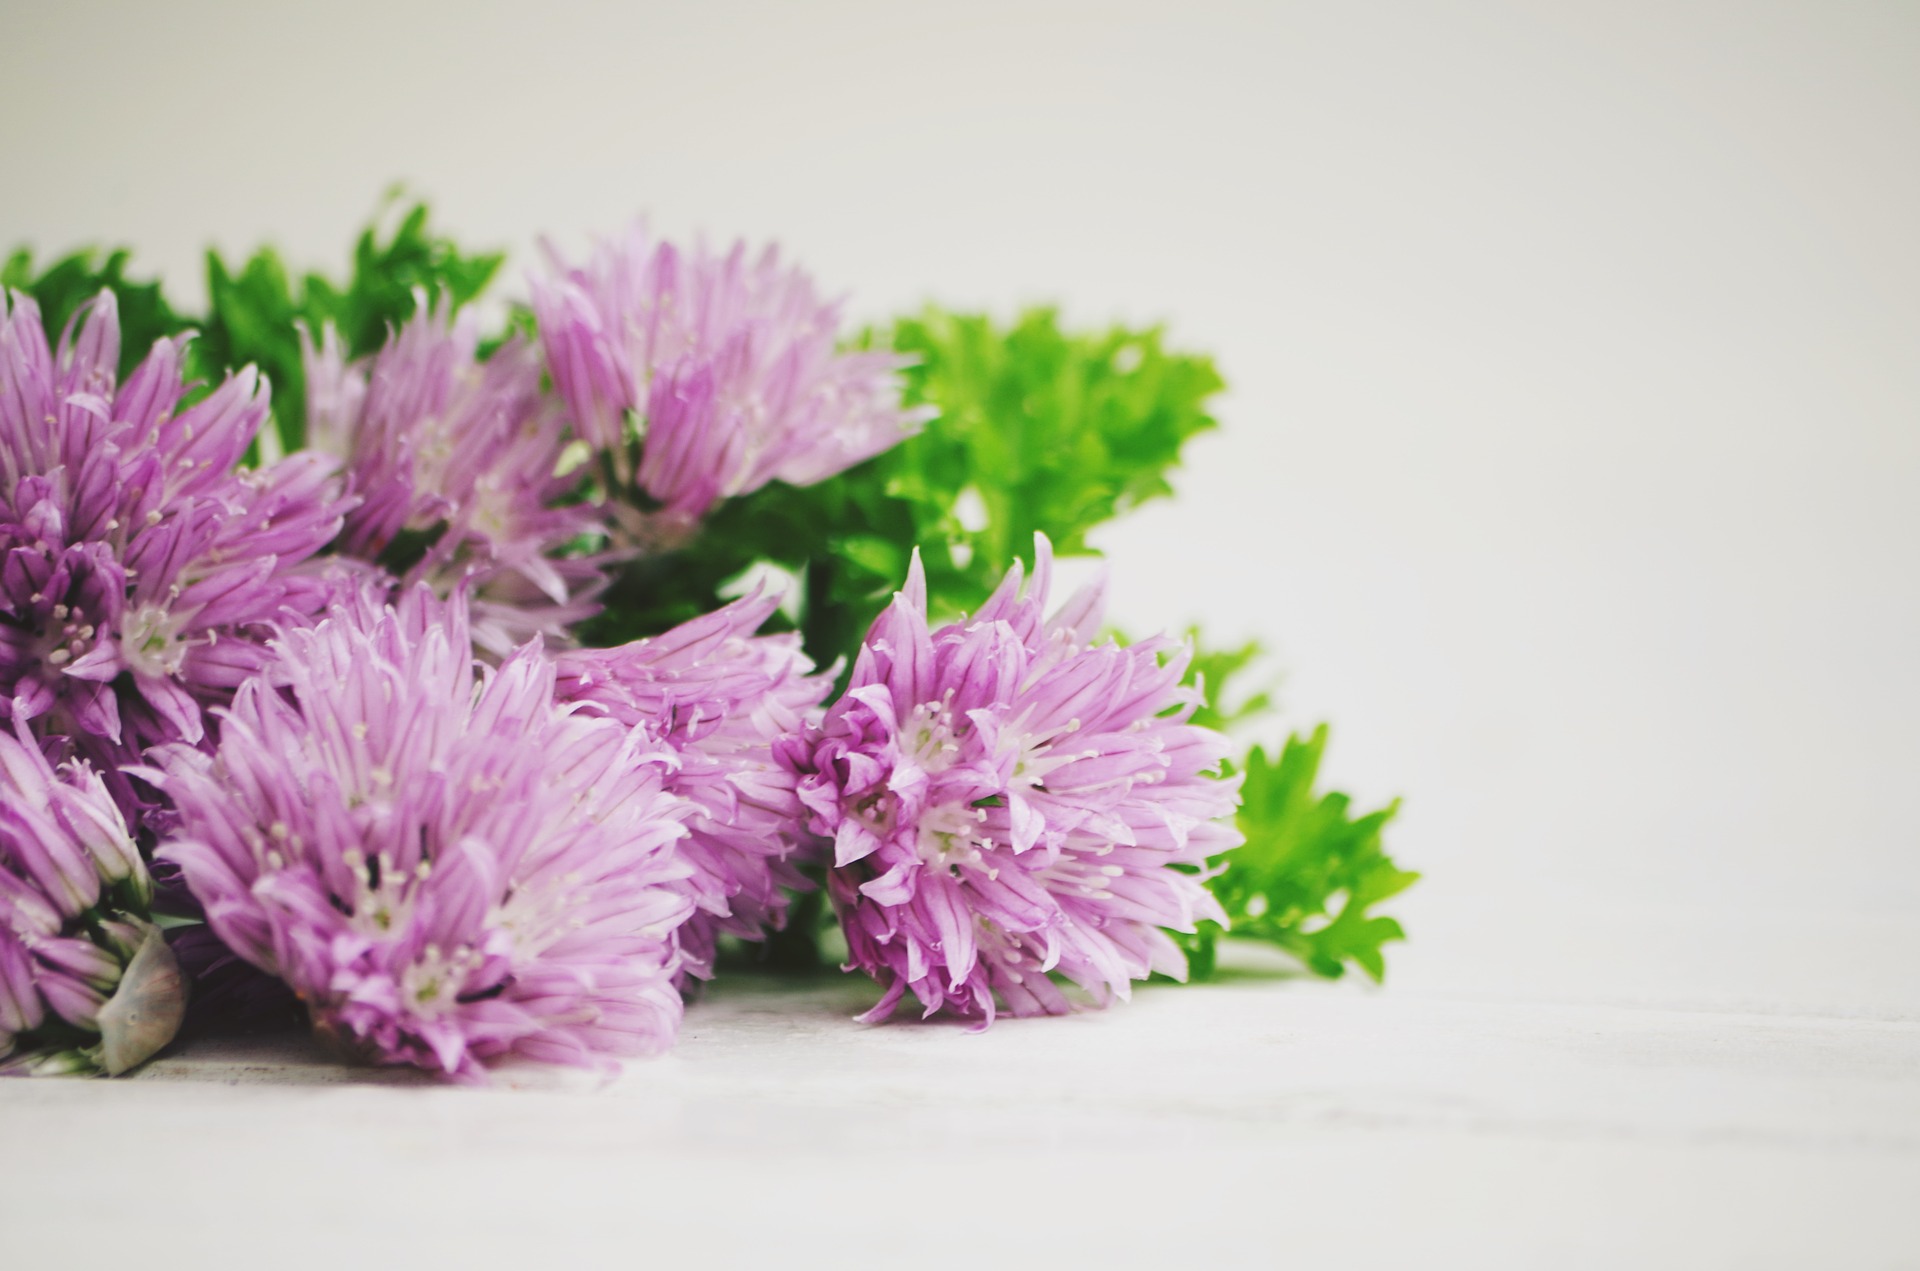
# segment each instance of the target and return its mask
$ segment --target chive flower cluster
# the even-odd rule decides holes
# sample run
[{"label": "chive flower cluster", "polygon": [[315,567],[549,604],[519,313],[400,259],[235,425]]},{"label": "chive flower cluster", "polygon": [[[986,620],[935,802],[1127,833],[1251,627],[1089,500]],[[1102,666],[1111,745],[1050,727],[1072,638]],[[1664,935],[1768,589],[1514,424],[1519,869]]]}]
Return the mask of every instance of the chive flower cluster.
[{"label": "chive flower cluster", "polygon": [[268,420],[286,400],[253,366],[207,371],[187,330],[155,340],[124,375],[116,294],[103,289],[54,334],[24,291],[0,298],[0,1071],[123,1073],[171,1042],[218,964],[295,1004],[320,1042],[339,1057],[476,1081],[505,1056],[598,1067],[672,1046],[688,996],[726,967],[728,952],[820,910],[795,898],[824,891],[855,967],[879,983],[878,1021],[910,993],[924,1010],[974,1022],[1105,1005],[1151,974],[1184,975],[1181,934],[1226,918],[1206,887],[1211,860],[1238,843],[1224,737],[1196,724],[1184,642],[1102,640],[1099,586],[1049,611],[1052,561],[1046,537],[973,614],[935,625],[919,556],[848,662],[816,666],[801,638],[840,599],[761,584],[652,626],[628,621],[636,600],[666,594],[677,552],[734,550],[739,501],[772,484],[804,489],[877,457],[928,425],[934,412],[903,394],[904,355],[852,342],[839,308],[773,250],[680,248],[639,227],[538,275],[512,335],[484,339],[480,311],[424,289],[376,348],[357,347],[325,320],[298,330],[306,443],[280,456]]},{"label": "chive flower cluster", "polygon": [[1023,592],[1019,564],[976,615],[929,631],[921,562],[864,643],[849,689],[817,728],[781,744],[783,761],[796,773],[809,828],[833,842],[832,901],[840,914],[853,961],[886,988],[868,1018],[883,1019],[909,989],[925,1008],[991,1023],[998,1003],[1014,1015],[1064,1013],[1070,1001],[1052,976],[1058,974],[1106,1002],[1155,971],[1184,976],[1184,956],[1163,928],[1190,933],[1200,919],[1226,920],[1198,875],[1208,858],[1241,842],[1229,824],[1237,786],[1208,776],[1225,757],[1225,737],[1187,722],[1199,698],[1181,685],[1187,651],[1165,639],[1125,646],[1091,642],[1103,609],[1100,583],[1048,614],[1051,549],[1040,537],[1032,586]]}]

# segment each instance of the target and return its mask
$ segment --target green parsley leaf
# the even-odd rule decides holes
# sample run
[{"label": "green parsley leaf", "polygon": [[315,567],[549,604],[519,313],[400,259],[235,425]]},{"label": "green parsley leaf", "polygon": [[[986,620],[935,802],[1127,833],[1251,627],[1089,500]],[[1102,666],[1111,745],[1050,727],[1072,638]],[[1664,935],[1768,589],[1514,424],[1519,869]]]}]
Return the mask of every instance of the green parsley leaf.
[{"label": "green parsley leaf", "polygon": [[1183,682],[1201,688],[1204,700],[1189,720],[1192,724],[1223,731],[1271,713],[1274,706],[1270,681],[1252,692],[1243,692],[1237,687],[1266,654],[1256,640],[1233,649],[1214,649],[1203,643],[1197,628],[1189,627],[1187,633],[1194,651]]},{"label": "green parsley leaf", "polygon": [[57,340],[75,311],[105,288],[115,292],[121,329],[120,374],[123,378],[148,354],[155,340],[180,334],[195,324],[172,308],[157,282],[135,282],[125,275],[131,252],[118,248],[102,255],[100,249],[89,247],[73,252],[36,271],[30,249],[17,249],[0,266],[0,287],[16,289],[34,297],[51,340]]},{"label": "green parsley leaf", "polygon": [[1374,906],[1411,886],[1420,875],[1399,869],[1382,849],[1382,831],[1398,810],[1398,802],[1356,818],[1347,795],[1314,789],[1329,730],[1321,724],[1309,738],[1291,737],[1276,756],[1256,746],[1242,767],[1245,775],[1238,824],[1248,841],[1213,864],[1219,870],[1208,884],[1230,919],[1228,931],[1206,922],[1196,935],[1176,935],[1189,954],[1193,979],[1205,979],[1214,969],[1218,940],[1224,935],[1270,943],[1299,958],[1315,974],[1336,979],[1353,963],[1378,983],[1385,975],[1382,945],[1405,937],[1399,922],[1370,912]]},{"label": "green parsley leaf", "polygon": [[1172,493],[1167,477],[1187,439],[1217,425],[1204,406],[1224,385],[1208,358],[1165,352],[1159,329],[1077,334],[1062,330],[1055,310],[1031,309],[1005,330],[986,317],[931,310],[896,323],[889,342],[917,360],[906,372],[908,402],[937,407],[939,422],[887,458],[888,491],[915,506],[917,522],[961,551],[954,567],[976,586],[954,600],[969,608],[985,596],[1015,558],[1030,554],[1034,531],[1045,531],[1061,554],[1085,554],[1087,531],[1140,503]]},{"label": "green parsley leaf", "polygon": [[290,452],[305,443],[305,386],[298,331],[301,323],[317,338],[323,325],[332,323],[354,358],[378,351],[390,331],[415,313],[417,292],[461,306],[479,296],[505,259],[501,253],[467,253],[429,228],[427,205],[416,202],[402,217],[389,240],[382,242],[377,221],[362,232],[355,248],[351,275],[344,284],[311,272],[296,282],[273,249],[262,247],[235,270],[216,252],[207,253],[207,275],[210,310],[199,346],[200,366],[213,377],[252,362],[267,374],[274,388],[274,415],[282,447]]}]

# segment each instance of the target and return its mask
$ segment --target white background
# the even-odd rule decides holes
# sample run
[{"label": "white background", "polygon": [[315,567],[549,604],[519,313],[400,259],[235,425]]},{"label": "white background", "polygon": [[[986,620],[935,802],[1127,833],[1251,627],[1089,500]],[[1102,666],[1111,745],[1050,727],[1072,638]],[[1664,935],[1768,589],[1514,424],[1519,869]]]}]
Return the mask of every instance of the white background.
[{"label": "white background", "polygon": [[7,0],[0,15],[0,238],[50,249],[119,240],[192,300],[202,248],[276,241],[296,263],[336,268],[383,187],[403,178],[462,241],[512,247],[511,290],[542,232],[571,246],[644,210],[663,231],[779,240],[864,319],[934,300],[1009,315],[1023,302],[1058,301],[1076,321],[1164,321],[1175,345],[1215,353],[1229,382],[1218,433],[1193,445],[1177,499],[1107,532],[1119,620],[1136,629],[1199,620],[1222,641],[1259,636],[1279,652],[1288,723],[1334,722],[1332,776],[1367,801],[1407,796],[1391,847],[1428,878],[1399,907],[1414,938],[1393,951],[1388,992],[1920,1020],[1915,774],[1920,772],[1920,499],[1920,9],[1910,4],[897,4],[31,5]]}]

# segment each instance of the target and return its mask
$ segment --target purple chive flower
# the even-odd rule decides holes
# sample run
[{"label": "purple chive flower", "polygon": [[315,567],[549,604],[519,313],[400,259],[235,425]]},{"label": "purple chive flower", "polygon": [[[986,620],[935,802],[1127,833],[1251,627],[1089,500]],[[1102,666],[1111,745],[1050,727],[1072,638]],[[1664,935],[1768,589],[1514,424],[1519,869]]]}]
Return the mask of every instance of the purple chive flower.
[{"label": "purple chive flower", "polygon": [[[750,259],[743,243],[721,256],[702,245],[687,253],[635,226],[622,239],[600,243],[584,269],[553,259],[557,277],[535,280],[533,300],[548,368],[583,440],[609,457],[621,482],[632,477],[675,523],[692,522],[718,500],[746,493],[777,479],[796,485],[810,485],[887,449],[915,430],[927,414],[902,408],[897,372],[906,359],[886,351],[835,351],[840,325],[839,303],[822,302],[807,274],[783,264],[773,247]],[[642,442],[636,471],[627,453],[630,417],[638,424]]]},{"label": "purple chive flower", "polygon": [[1194,868],[1242,840],[1227,819],[1237,805],[1237,783],[1209,776],[1228,752],[1224,736],[1187,723],[1198,697],[1180,684],[1190,650],[1162,637],[1131,645],[1089,644],[1104,605],[1101,586],[1092,586],[1043,619],[1051,575],[1050,545],[1037,535],[1034,583],[1023,595],[1019,563],[974,617],[928,632],[924,575],[916,558],[906,587],[872,627],[847,690],[814,733],[783,747],[814,832],[834,840],[829,892],[843,924],[852,962],[881,982],[886,994],[863,1019],[884,1019],[910,988],[926,1009],[992,1022],[997,1006],[1015,1015],[1064,1012],[1070,1004],[1051,974],[1073,980],[1104,1004],[1153,971],[1184,978],[1185,957],[1161,928],[1192,932],[1197,919],[1225,920]]},{"label": "purple chive flower", "polygon": [[595,1065],[606,1055],[653,1052],[670,1044],[681,1015],[674,931],[691,908],[678,883],[687,871],[673,850],[689,808],[662,788],[672,758],[639,731],[554,702],[554,669],[534,640],[491,669],[474,663],[465,606],[413,588],[395,606],[343,605],[313,627],[290,629],[277,640],[282,691],[261,676],[242,686],[224,716],[217,748],[162,747],[156,777],[178,813],[176,835],[157,854],[177,864],[215,933],[240,957],[286,982],[304,1002],[319,1036],[345,1057],[477,1079],[484,1061],[510,1053],[552,1061]]},{"label": "purple chive flower", "polygon": [[119,809],[98,774],[78,760],[55,769],[25,734],[19,740],[0,731],[0,1071],[122,1073],[170,1042],[179,1027],[187,1000],[184,980],[158,929],[150,921],[151,880]]},{"label": "purple chive flower", "polygon": [[570,650],[557,655],[559,696],[588,705],[625,725],[641,727],[676,753],[680,766],[668,777],[668,789],[694,803],[688,835],[677,848],[693,872],[681,884],[696,905],[679,934],[685,974],[710,979],[719,934],[758,939],[785,921],[785,889],[807,885],[788,859],[806,841],[792,775],[773,758],[774,743],[802,731],[831,686],[831,676],[814,676],[796,635],[753,635],[777,606],[778,597],[754,594],[660,635],[615,648]]},{"label": "purple chive flower", "polygon": [[312,613],[324,600],[328,585],[300,565],[337,534],[344,505],[325,458],[303,453],[258,470],[234,470],[268,413],[267,385],[248,367],[193,406],[181,410],[184,340],[160,340],[124,384],[115,385],[120,339],[115,297],[106,290],[80,312],[52,353],[33,300],[14,292],[0,320],[0,714],[32,723],[37,734],[71,738],[78,750],[108,766],[135,758],[146,745],[168,740],[201,741],[205,710],[263,664],[266,624],[289,613]]},{"label": "purple chive flower", "polygon": [[340,548],[354,557],[375,562],[413,538],[417,559],[396,563],[405,572],[400,585],[427,581],[443,597],[464,582],[469,591],[475,640],[489,653],[503,655],[537,633],[563,639],[567,627],[598,611],[593,599],[605,582],[597,560],[564,554],[576,541],[605,533],[593,507],[564,501],[579,481],[563,462],[568,441],[561,405],[542,392],[538,350],[516,337],[481,362],[474,312],[432,312],[422,295],[420,309],[373,358],[349,364],[332,327],[324,329],[318,347],[302,335],[308,390],[309,444],[341,458],[361,504],[347,515]]}]

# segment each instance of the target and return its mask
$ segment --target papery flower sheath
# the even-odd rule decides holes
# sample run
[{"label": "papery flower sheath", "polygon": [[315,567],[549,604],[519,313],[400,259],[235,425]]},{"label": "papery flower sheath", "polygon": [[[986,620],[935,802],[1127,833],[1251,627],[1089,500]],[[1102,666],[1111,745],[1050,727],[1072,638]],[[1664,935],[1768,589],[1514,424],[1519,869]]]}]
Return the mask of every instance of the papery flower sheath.
[{"label": "papery flower sheath", "polygon": [[174,836],[157,854],[177,864],[213,930],[238,956],[285,981],[304,1002],[319,1036],[346,1057],[475,1079],[486,1061],[509,1053],[583,1065],[669,1046],[681,1016],[674,932],[692,908],[679,883],[688,871],[673,849],[690,806],[662,788],[673,758],[640,730],[554,702],[554,667],[534,640],[491,668],[474,662],[465,606],[414,587],[393,607],[344,603],[318,624],[281,635],[273,674],[244,684],[225,713],[218,746],[210,753],[179,745],[157,751],[157,779],[178,813]]},{"label": "papery flower sheath", "polygon": [[1102,585],[1088,587],[1047,618],[1051,547],[1038,536],[1033,584],[1024,593],[1019,563],[972,618],[928,631],[924,577],[916,555],[906,587],[875,623],[856,662],[850,686],[812,735],[783,746],[813,831],[834,841],[829,887],[854,963],[884,986],[884,996],[863,1019],[883,1019],[910,989],[926,1009],[991,1022],[998,1008],[1016,1015],[1065,1012],[1071,1003],[1051,975],[1077,982],[1102,1005],[1154,971],[1184,979],[1185,957],[1162,928],[1191,932],[1197,920],[1223,918],[1198,872],[1210,857],[1242,841],[1230,823],[1238,782],[1210,776],[1228,752],[1225,737],[1187,722],[1199,696],[1180,684],[1190,651],[1176,640],[1092,644],[1103,605]]},{"label": "papery flower sheath", "polygon": [[160,339],[123,385],[116,382],[120,338],[114,294],[105,290],[79,313],[52,352],[33,300],[14,292],[0,322],[0,715],[31,722],[40,737],[63,737],[107,771],[161,740],[201,741],[205,710],[263,664],[266,625],[289,614],[310,614],[323,603],[329,587],[301,565],[337,533],[344,508],[328,459],[298,454],[264,468],[235,470],[268,413],[267,384],[248,367],[198,402],[182,409],[184,340]]},{"label": "papery flower sheath", "polygon": [[341,458],[359,505],[347,515],[340,549],[351,556],[390,564],[402,573],[401,585],[427,581],[443,596],[462,583],[469,588],[474,635],[482,648],[501,656],[536,633],[563,639],[568,627],[598,611],[593,598],[605,582],[597,560],[569,553],[578,541],[601,536],[604,526],[594,507],[568,498],[579,479],[563,462],[569,439],[561,403],[542,391],[538,349],[515,336],[481,361],[475,311],[433,312],[422,295],[418,312],[397,330],[377,356],[350,364],[332,327],[323,330],[318,345],[303,335],[309,444]]},{"label": "papery flower sheath", "polygon": [[[719,500],[755,490],[773,479],[807,486],[881,452],[916,430],[926,413],[902,408],[898,370],[907,360],[889,351],[838,351],[840,306],[821,300],[807,274],[783,263],[773,247],[753,257],[741,243],[722,256],[701,245],[689,252],[655,238],[637,224],[623,237],[600,244],[583,268],[554,259],[554,275],[535,279],[533,301],[548,367],[583,439],[609,457],[620,479],[631,479],[671,517],[691,522]],[[630,419],[641,433],[637,466],[628,457]]]},{"label": "papery flower sheath", "polygon": [[0,734],[0,1072],[123,1072],[144,1060],[174,1038],[186,1007],[186,985],[167,943],[150,920],[151,880],[120,811],[97,772],[78,760],[53,768],[29,738]]},{"label": "papery flower sheath", "polygon": [[813,674],[796,635],[753,635],[777,606],[778,596],[755,594],[661,634],[614,648],[568,650],[557,655],[559,695],[645,730],[675,752],[679,766],[668,776],[668,789],[695,804],[688,835],[676,848],[693,870],[682,884],[697,906],[679,932],[686,973],[710,978],[717,939],[722,932],[757,940],[784,921],[786,889],[806,886],[789,858],[810,837],[802,830],[793,777],[772,755],[775,742],[802,732],[833,685],[830,676]]}]

